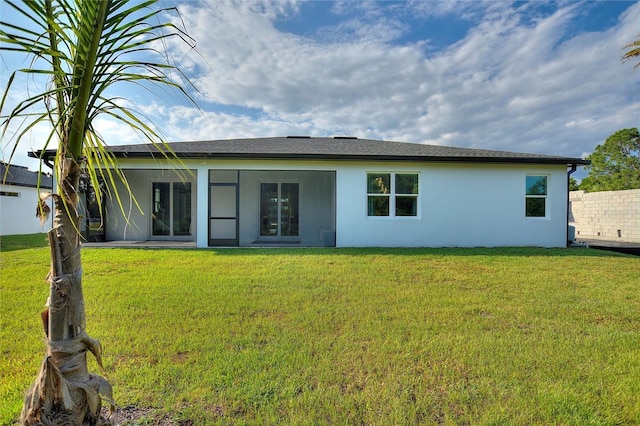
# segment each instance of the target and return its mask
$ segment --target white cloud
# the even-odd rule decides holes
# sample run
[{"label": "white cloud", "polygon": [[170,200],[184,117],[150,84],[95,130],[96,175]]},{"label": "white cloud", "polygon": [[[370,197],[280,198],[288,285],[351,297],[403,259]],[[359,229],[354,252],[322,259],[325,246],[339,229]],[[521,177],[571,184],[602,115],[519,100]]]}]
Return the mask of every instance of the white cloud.
[{"label": "white cloud", "polygon": [[[571,3],[551,14],[521,19],[524,12],[506,3],[488,2],[468,8],[469,17],[484,11],[483,19],[459,42],[443,51],[427,56],[420,44],[394,45],[391,41],[405,31],[397,21],[374,10],[376,4],[364,3],[358,7],[367,8],[366,19],[352,19],[336,24],[334,41],[318,41],[279,31],[273,22],[280,16],[298,11],[290,4],[272,13],[257,12],[249,7],[214,9],[191,6],[183,9],[183,16],[193,38],[212,41],[199,46],[204,61],[199,67],[208,70],[194,79],[207,101],[228,105],[238,105],[263,111],[257,120],[246,116],[233,119],[223,114],[208,114],[223,130],[208,126],[207,139],[230,135],[272,136],[279,129],[304,129],[313,134],[350,134],[407,141],[572,155],[588,151],[618,128],[637,125],[638,104],[630,101],[628,93],[634,82],[629,66],[620,66],[621,47],[634,36],[636,22],[631,17],[640,13],[640,5],[633,5],[616,27],[602,33],[584,33],[571,37],[567,29],[581,4]],[[472,5],[466,3],[436,3],[438,9],[426,10],[421,1],[407,6],[420,7],[424,15],[444,15]],[[229,125],[243,126],[232,131]],[[566,123],[591,123],[570,126]]]},{"label": "white cloud", "polygon": [[497,2],[484,0],[438,1],[410,0],[408,4],[412,11],[412,15],[418,18],[437,18],[451,16],[455,16],[464,19],[473,19],[485,13],[489,9],[496,7],[501,8],[510,4],[508,1]]},{"label": "white cloud", "polygon": [[[188,2],[180,7],[183,23],[198,44],[198,52],[173,45],[172,54],[199,89],[204,112],[165,99],[166,104],[153,103],[144,97],[133,98],[137,108],[156,121],[170,140],[217,139],[295,134],[324,135],[349,135],[402,141],[577,156],[587,153],[618,129],[640,125],[640,72],[632,72],[632,63],[621,65],[622,47],[636,37],[640,2],[631,6],[613,28],[600,32],[571,33],[571,24],[589,3],[495,2],[335,2],[332,7],[337,20],[303,36],[282,31],[278,22],[299,17],[303,9],[298,1],[274,2]],[[398,41],[410,30],[408,16],[423,20],[454,16],[474,24],[462,39],[438,52],[431,49],[427,38],[402,44]],[[133,139],[116,124],[99,124],[105,139],[118,143]],[[245,113],[228,113],[225,105],[237,110],[250,109]],[[556,7],[554,14],[542,7]]]}]

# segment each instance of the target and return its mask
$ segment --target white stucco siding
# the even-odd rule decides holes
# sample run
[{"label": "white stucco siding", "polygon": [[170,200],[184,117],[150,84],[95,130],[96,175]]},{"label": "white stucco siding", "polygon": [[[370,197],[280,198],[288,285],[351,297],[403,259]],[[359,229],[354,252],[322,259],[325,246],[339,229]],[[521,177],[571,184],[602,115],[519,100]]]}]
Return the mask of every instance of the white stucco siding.
[{"label": "white stucco siding", "polygon": [[[0,195],[0,235],[10,235],[40,233],[46,232],[51,229],[52,223],[52,214],[43,224],[36,216],[36,208],[39,197],[39,192],[37,188],[28,187],[24,186],[0,184],[0,190],[3,195]],[[47,202],[51,210],[53,204],[50,198]],[[50,188],[42,191],[50,192]]]},{"label": "white stucco siding", "polygon": [[[447,246],[530,246],[561,247],[566,244],[566,166],[516,165],[482,165],[439,163],[421,164],[394,163],[360,164],[351,163],[339,168],[337,174],[337,246],[430,246],[434,247]],[[367,217],[366,172],[385,172],[419,172],[419,198],[418,217],[396,218]],[[547,213],[546,218],[525,218],[525,181],[527,174],[548,176]]]},{"label": "white stucco siding", "polygon": [[[324,230],[335,231],[336,247],[388,246],[423,247],[525,246],[563,247],[566,243],[567,213],[567,178],[565,165],[377,162],[373,163],[357,162],[245,160],[185,160],[187,167],[194,172],[192,189],[194,220],[193,238],[199,248],[208,246],[209,169],[225,169],[261,172],[259,177],[241,180],[240,244],[249,244],[257,236],[258,181],[272,175],[264,172],[273,171],[279,179],[287,180],[290,176],[280,172],[313,171],[324,172],[317,175],[310,173],[299,176],[301,196],[332,201],[330,193],[333,187],[323,181],[335,178],[335,205],[318,205],[307,201],[301,209],[301,219],[331,216],[318,213],[323,209],[335,210],[335,222],[316,226],[322,229],[303,230],[304,235],[317,235]],[[130,160],[123,163],[126,175],[143,210],[143,216],[134,205],[129,211],[130,203],[123,188],[118,187],[126,210],[131,212],[129,226],[114,200],[109,201],[106,240],[144,240],[150,237],[151,182],[169,177],[169,169],[160,170],[158,163],[150,160]],[[367,217],[367,172],[419,173],[418,217]],[[525,183],[527,174],[547,176],[546,218],[525,218]],[[319,220],[304,220],[315,225]],[[322,242],[307,241],[311,245]]]}]

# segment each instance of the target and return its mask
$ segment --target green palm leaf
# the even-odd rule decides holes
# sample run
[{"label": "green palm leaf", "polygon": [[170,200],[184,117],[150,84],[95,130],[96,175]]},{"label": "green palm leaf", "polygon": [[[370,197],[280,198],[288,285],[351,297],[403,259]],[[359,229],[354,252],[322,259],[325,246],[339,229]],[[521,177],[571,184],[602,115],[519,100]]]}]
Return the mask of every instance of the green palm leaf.
[{"label": "green palm leaf", "polygon": [[[624,62],[633,58],[640,57],[640,39],[639,39],[623,47],[626,49],[630,49],[623,55],[622,60]],[[640,62],[639,62],[634,65],[634,69],[640,67]]]},{"label": "green palm leaf", "polygon": [[[59,148],[65,156],[78,159],[84,156],[95,156],[94,161],[102,158],[106,144],[99,145],[85,144],[87,132],[95,132],[89,123],[103,113],[133,126],[144,139],[161,146],[167,146],[160,134],[153,130],[150,121],[131,111],[125,106],[117,104],[118,98],[108,96],[115,86],[121,86],[125,83],[141,86],[155,93],[151,86],[175,89],[195,106],[195,101],[182,86],[183,82],[174,82],[169,75],[176,71],[191,88],[189,81],[176,66],[169,64],[156,48],[158,43],[172,37],[179,37],[194,48],[193,40],[183,31],[170,22],[163,22],[159,15],[176,10],[172,8],[154,8],[155,0],[132,4],[123,0],[104,1],[30,0],[21,5],[9,0],[6,3],[34,25],[29,29],[0,21],[0,50],[22,53],[33,56],[33,68],[16,70],[11,76],[0,103],[0,111],[5,112],[8,94],[14,86],[16,74],[40,75],[50,80],[52,86],[46,91],[30,97],[17,104],[8,114],[2,114],[2,133],[4,138],[11,122],[18,119],[31,120],[31,124],[15,135],[16,145],[37,123],[48,122],[57,129]],[[44,61],[46,68],[34,66],[37,61]],[[37,105],[45,107],[44,112],[33,111]],[[158,56],[162,61],[139,60]]]}]

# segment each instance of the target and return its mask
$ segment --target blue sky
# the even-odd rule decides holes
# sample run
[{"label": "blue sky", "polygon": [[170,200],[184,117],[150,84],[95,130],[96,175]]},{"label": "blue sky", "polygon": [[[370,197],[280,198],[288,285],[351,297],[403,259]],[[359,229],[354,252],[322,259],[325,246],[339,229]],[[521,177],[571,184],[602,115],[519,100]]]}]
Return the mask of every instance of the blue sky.
[{"label": "blue sky", "polygon": [[[170,52],[197,88],[201,111],[164,94],[156,97],[127,88],[130,102],[154,121],[170,141],[294,135],[328,136],[345,135],[367,138],[580,157],[585,156],[617,129],[640,126],[640,69],[633,71],[633,63],[621,63],[623,48],[640,34],[640,2],[623,1],[532,1],[528,2],[490,1],[234,1],[162,2],[179,5],[182,21],[198,45],[198,54],[180,45],[169,45]],[[139,143],[134,134],[116,123],[101,119],[96,125],[109,144]],[[26,158],[26,151],[40,148],[37,132],[20,147],[14,162],[34,168],[38,165]],[[0,83],[6,84],[8,73],[16,66],[15,58],[4,55],[0,64]],[[1,144],[5,161],[12,142],[6,137]],[[9,19],[6,3],[0,5],[3,19]]]}]

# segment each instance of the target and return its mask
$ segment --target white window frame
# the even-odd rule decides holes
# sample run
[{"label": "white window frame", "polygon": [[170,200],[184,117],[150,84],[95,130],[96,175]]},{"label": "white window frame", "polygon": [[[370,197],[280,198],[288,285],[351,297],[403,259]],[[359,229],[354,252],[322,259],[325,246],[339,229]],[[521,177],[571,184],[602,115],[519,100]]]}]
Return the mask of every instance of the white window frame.
[{"label": "white window frame", "polygon": [[[525,219],[530,220],[544,220],[549,219],[550,206],[549,205],[549,191],[550,175],[546,174],[534,173],[528,173],[525,177],[525,194],[524,213]],[[531,194],[533,195],[527,194],[527,183],[526,181],[528,177],[544,177],[546,180],[545,195]],[[545,199],[545,209],[544,216],[527,216],[527,208],[526,204],[528,199]]]},{"label": "white window frame", "polygon": [[[365,175],[365,184],[367,187],[365,201],[365,214],[367,219],[376,220],[417,220],[421,218],[421,209],[420,196],[422,185],[420,172],[414,171],[367,171]],[[396,193],[396,175],[416,175],[418,182],[418,194],[400,194]],[[390,187],[389,194],[372,193],[368,192],[368,186],[369,176],[370,174],[390,175]],[[385,216],[377,216],[369,215],[369,196],[385,197],[389,197],[389,214]],[[396,197],[411,197],[416,199],[416,216],[396,216]]]}]

